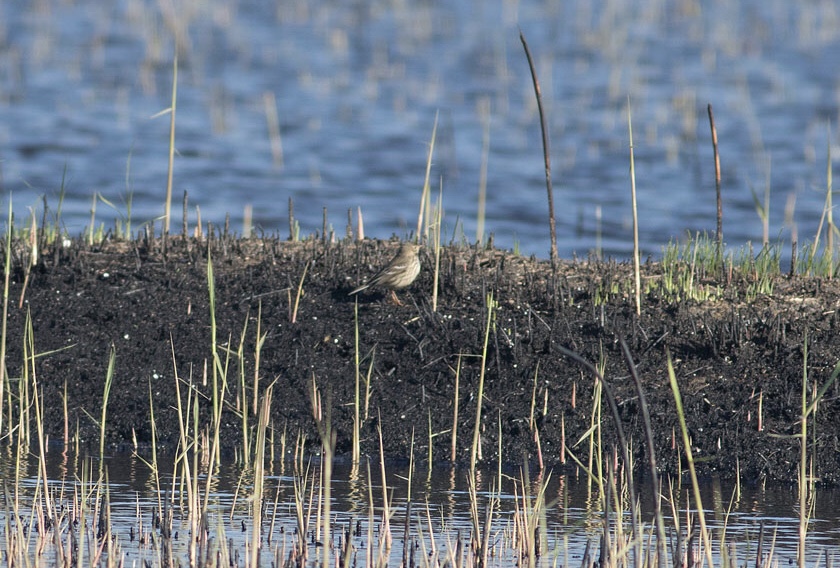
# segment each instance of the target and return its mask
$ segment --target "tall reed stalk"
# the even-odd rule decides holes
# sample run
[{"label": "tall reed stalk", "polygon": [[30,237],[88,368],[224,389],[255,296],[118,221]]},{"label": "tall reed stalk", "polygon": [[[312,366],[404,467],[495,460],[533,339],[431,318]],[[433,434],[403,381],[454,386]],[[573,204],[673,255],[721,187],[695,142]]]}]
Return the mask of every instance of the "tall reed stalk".
[{"label": "tall reed stalk", "polygon": [[835,256],[834,237],[838,230],[833,221],[833,182],[832,159],[830,133],[827,142],[827,160],[826,183],[826,202],[825,207],[827,219],[827,238],[828,260],[830,268],[828,278],[832,278],[835,270],[835,265],[834,260]]},{"label": "tall reed stalk", "polygon": [[262,403],[258,417],[258,423],[255,444],[256,444],[254,460],[254,483],[252,495],[253,508],[253,521],[251,529],[251,566],[259,566],[262,530],[262,522],[264,497],[266,436],[270,415],[273,392],[273,383],[266,390],[262,399]]},{"label": "tall reed stalk", "polygon": [[312,379],[311,401],[314,420],[321,440],[323,473],[321,486],[323,507],[322,512],[322,522],[324,529],[322,556],[322,566],[330,566],[330,555],[332,551],[331,542],[331,492],[333,463],[336,441],[336,432],[332,429],[331,416],[331,400],[327,400],[326,409],[322,403],[322,399],[316,384],[315,377],[313,372]]},{"label": "tall reed stalk", "polygon": [[175,145],[176,104],[177,98],[178,66],[178,58],[176,53],[173,60],[172,88],[171,95],[170,120],[170,124],[167,183],[164,216],[164,235],[168,234],[170,229],[170,220],[173,180]]},{"label": "tall reed stalk", "polygon": [[801,407],[799,440],[800,446],[800,452],[798,476],[798,486],[799,516],[797,561],[799,568],[805,568],[805,545],[808,523],[810,519],[815,487],[814,475],[808,475],[808,421],[816,413],[819,403],[824,397],[826,393],[835,383],[840,375],[840,363],[837,363],[829,378],[814,395],[812,399],[808,400],[809,379],[808,374],[808,357],[809,339],[806,333],[803,346],[803,375],[800,401]]},{"label": "tall reed stalk", "polygon": [[523,46],[529,66],[534,90],[537,102],[540,120],[545,171],[546,186],[548,203],[549,225],[550,241],[550,259],[552,264],[552,268],[556,268],[558,258],[552,180],[551,171],[550,144],[546,117],[543,108],[541,90],[534,63],[531,53],[524,35],[520,29],[520,40]]},{"label": "tall reed stalk", "polygon": [[416,234],[416,238],[420,239],[424,238],[428,240],[429,219],[430,199],[430,179],[432,160],[436,139],[436,134],[438,123],[438,112],[436,112],[427,158],[425,175],[418,216]]},{"label": "tall reed stalk", "polygon": [[361,427],[360,404],[361,381],[360,360],[360,338],[359,327],[358,304],[358,296],[356,296],[354,303],[354,359],[355,379],[354,402],[354,414],[352,432],[352,464],[358,464],[360,460],[360,431]]},{"label": "tall reed stalk", "polygon": [[676,406],[676,410],[679,421],[684,453],[689,470],[695,504],[697,509],[700,526],[701,537],[708,567],[714,566],[711,544],[706,524],[705,517],[693,455],[680,392],[670,353],[668,353],[667,358],[668,375]]},{"label": "tall reed stalk", "polygon": [[715,236],[716,246],[716,268],[721,269],[723,257],[723,236],[722,215],[723,217],[721,186],[721,177],[720,160],[718,148],[718,138],[714,118],[712,103],[707,104],[707,111],[709,119],[713,149],[715,172],[716,202],[716,232]]},{"label": "tall reed stalk", "polygon": [[[38,436],[39,464],[39,476],[43,482],[44,499],[49,522],[55,521],[55,514],[50,497],[46,464],[46,438],[44,428],[44,404],[43,395],[39,390],[35,365],[34,334],[30,317],[27,309],[27,319],[26,338],[27,350],[31,355],[31,359],[26,364],[28,368],[31,364],[32,397],[32,405],[35,410],[35,419]],[[30,425],[27,424],[27,432]]]},{"label": "tall reed stalk", "polygon": [[216,317],[215,288],[215,282],[213,266],[209,244],[207,254],[207,280],[209,299],[211,346],[212,362],[211,368],[212,386],[213,422],[213,463],[220,466],[220,455],[216,450],[219,444],[219,428],[221,424],[222,404],[222,398],[226,389],[226,372],[224,368],[218,351]]},{"label": "tall reed stalk", "polygon": [[479,100],[478,111],[483,127],[481,158],[478,193],[476,233],[476,244],[482,245],[484,238],[484,230],[486,210],[487,175],[489,159],[490,141],[490,101],[488,97],[484,97]]},{"label": "tall reed stalk", "polygon": [[808,395],[808,340],[806,335],[803,347],[803,375],[801,389],[801,412],[799,440],[800,444],[800,453],[798,479],[799,520],[798,533],[797,563],[799,568],[805,568],[805,546],[807,527],[807,521],[809,517],[807,502],[812,492],[812,485],[807,478],[808,437]]},{"label": "tall reed stalk", "polygon": [[8,376],[6,364],[7,330],[11,263],[11,242],[13,234],[13,229],[12,198],[10,193],[5,240],[4,277],[2,319],[0,323],[0,436],[4,436],[4,418],[3,405],[4,397],[8,381]]},{"label": "tall reed stalk", "polygon": [[631,200],[633,223],[633,250],[634,284],[635,282],[634,297],[637,316],[641,314],[641,308],[640,304],[641,294],[640,263],[639,231],[638,222],[638,216],[636,192],[635,169],[634,150],[630,99],[628,95],[627,108],[629,140],[630,164]]},{"label": "tall reed stalk", "polygon": [[[238,365],[239,395],[237,398],[237,410],[241,423],[242,448],[241,459],[244,466],[248,467],[251,462],[251,434],[249,422],[249,407],[247,400],[246,368],[245,343],[250,315],[250,311],[246,316],[235,357]],[[226,352],[231,353],[230,348]]]},{"label": "tall reed stalk", "polygon": [[381,415],[377,421],[377,431],[379,442],[379,460],[382,489],[383,504],[382,507],[382,519],[380,531],[380,544],[377,562],[378,565],[383,566],[386,564],[386,560],[392,546],[392,535],[390,522],[393,514],[391,500],[388,493],[389,489],[387,481],[383,440]]},{"label": "tall reed stalk", "polygon": [[501,480],[497,480],[498,489],[491,486],[485,507],[483,519],[479,507],[479,498],[478,477],[475,471],[467,473],[468,481],[468,491],[470,511],[470,518],[472,525],[471,552],[474,565],[479,568],[487,567],[494,514],[499,505]]},{"label": "tall reed stalk", "polygon": [[496,306],[492,291],[486,296],[486,323],[483,346],[480,361],[481,365],[476,403],[476,411],[472,445],[470,459],[470,472],[474,474],[480,441],[481,421],[487,358],[490,331],[494,323],[494,310]]},{"label": "tall reed stalk", "polygon": [[440,273],[440,260],[442,249],[441,237],[443,212],[442,211],[442,198],[443,188],[441,182],[435,215],[433,235],[434,261],[432,301],[432,311],[436,313],[438,305],[438,296]]},{"label": "tall reed stalk", "polygon": [[260,300],[258,304],[257,320],[256,325],[256,341],[254,349],[254,373],[252,391],[252,413],[257,416],[259,409],[258,405],[259,401],[260,368],[261,354],[268,332],[262,333],[262,301]]},{"label": "tall reed stalk", "polygon": [[100,442],[99,446],[100,464],[100,477],[104,463],[104,453],[106,425],[107,410],[110,392],[112,387],[115,369],[116,353],[115,345],[112,342],[110,350],[109,359],[106,374],[103,395],[100,424]]},{"label": "tall reed stalk", "polygon": [[453,421],[451,441],[450,452],[450,461],[454,463],[457,455],[457,442],[458,432],[459,404],[460,400],[459,393],[460,374],[462,358],[462,353],[459,353],[455,370],[455,380],[453,388],[454,401],[453,402]]}]

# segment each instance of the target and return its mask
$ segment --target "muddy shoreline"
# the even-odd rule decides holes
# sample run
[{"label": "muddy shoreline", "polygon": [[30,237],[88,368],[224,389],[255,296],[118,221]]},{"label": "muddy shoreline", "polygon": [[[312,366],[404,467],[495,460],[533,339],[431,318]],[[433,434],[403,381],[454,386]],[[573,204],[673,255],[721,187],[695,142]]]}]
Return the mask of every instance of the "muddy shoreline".
[{"label": "muddy shoreline", "polygon": [[[673,396],[668,382],[667,353],[672,357],[700,473],[733,477],[738,471],[745,482],[772,480],[795,483],[799,452],[797,433],[807,335],[809,394],[828,380],[840,356],[837,311],[840,289],[834,280],[776,275],[771,294],[749,295],[750,275],[728,276],[719,286],[719,298],[704,301],[680,300],[652,290],[642,298],[642,315],[635,314],[630,265],[610,262],[563,261],[554,271],[549,263],[494,250],[450,246],[442,252],[437,311],[432,310],[433,259],[424,251],[422,275],[402,296],[405,306],[390,305],[382,292],[366,291],[358,297],[360,372],[370,375],[369,412],[360,432],[362,454],[379,457],[379,425],[388,459],[407,459],[413,443],[416,459],[427,459],[431,430],[433,460],[450,461],[456,369],[459,375],[456,463],[468,463],[490,292],[496,302],[487,351],[481,440],[483,461],[495,464],[500,446],[505,463],[572,463],[569,450],[586,463],[589,442],[578,443],[592,423],[593,376],[561,351],[566,348],[603,367],[639,468],[647,462],[639,399],[618,341],[624,340],[630,349],[651,411],[655,450],[661,471],[679,472],[682,450]],[[242,444],[241,407],[252,410],[254,376],[260,377],[258,391],[274,381],[272,420],[276,447],[285,431],[289,449],[303,432],[310,452],[319,450],[310,397],[313,378],[330,408],[340,456],[350,452],[356,375],[354,298],[346,294],[392,256],[396,242],[293,243],[274,239],[172,239],[87,245],[80,242],[45,249],[27,277],[25,248],[17,248],[11,276],[6,355],[13,406],[24,367],[23,345],[29,313],[37,356],[34,367],[45,410],[45,427],[53,442],[78,435],[83,447],[97,448],[103,390],[111,347],[116,353],[114,380],[107,413],[107,443],[113,450],[151,443],[150,396],[153,403],[159,446],[175,451],[178,439],[175,374],[205,396],[211,392],[212,351],[207,266],[209,249],[214,271],[217,343],[231,370],[222,422],[223,444],[228,450]],[[840,389],[835,383],[826,393],[810,426],[814,474],[825,484],[840,483]],[[601,412],[604,451],[613,452],[615,428],[605,401]],[[645,264],[642,281],[662,279],[661,264]],[[303,270],[307,270],[294,324],[291,315]],[[210,399],[202,399],[201,424],[210,420]],[[258,328],[263,337],[258,370],[254,371]],[[244,354],[244,393],[239,376],[237,352]]]}]

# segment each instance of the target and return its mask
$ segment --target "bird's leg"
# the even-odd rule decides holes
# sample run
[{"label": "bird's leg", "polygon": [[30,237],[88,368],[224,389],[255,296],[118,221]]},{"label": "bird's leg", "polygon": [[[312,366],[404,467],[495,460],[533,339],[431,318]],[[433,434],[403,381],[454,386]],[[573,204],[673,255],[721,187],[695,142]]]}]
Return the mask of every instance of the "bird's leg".
[{"label": "bird's leg", "polygon": [[398,306],[402,306],[404,305],[399,299],[396,294],[394,290],[389,290],[389,294],[388,296],[389,302],[393,304]]}]

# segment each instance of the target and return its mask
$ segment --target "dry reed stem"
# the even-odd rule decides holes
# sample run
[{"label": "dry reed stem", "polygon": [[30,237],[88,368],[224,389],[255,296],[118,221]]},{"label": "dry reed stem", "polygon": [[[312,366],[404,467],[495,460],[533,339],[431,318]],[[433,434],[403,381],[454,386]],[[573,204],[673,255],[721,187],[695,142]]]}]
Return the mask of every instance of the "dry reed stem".
[{"label": "dry reed stem", "polygon": [[631,200],[633,223],[633,253],[634,275],[634,295],[636,311],[637,316],[641,314],[641,304],[640,254],[639,239],[638,214],[636,192],[635,169],[634,150],[632,126],[630,103],[630,99],[628,95],[627,109],[629,139],[630,163]]},{"label": "dry reed stem", "polygon": [[[175,127],[177,92],[178,66],[178,58],[176,53],[173,60],[173,78],[170,113],[170,130],[169,143],[168,164],[167,183],[165,204],[164,217],[164,225],[163,229],[164,235],[168,234],[170,229],[170,219],[173,179],[175,144]],[[93,224],[90,229],[93,230]]]},{"label": "dry reed stem", "polygon": [[712,104],[708,103],[707,110],[709,119],[713,149],[715,172],[716,198],[716,248],[717,246],[716,257],[717,263],[720,263],[722,259],[723,230],[722,225],[722,219],[723,211],[722,206],[720,161],[718,147],[718,138],[714,118]]},{"label": "dry reed stem", "polygon": [[550,258],[553,268],[555,268],[558,260],[554,206],[551,172],[550,145],[547,125],[543,106],[540,86],[532,56],[523,32],[520,29],[520,39],[526,54],[529,66],[538,107],[541,128],[545,173],[549,215],[550,249]]}]

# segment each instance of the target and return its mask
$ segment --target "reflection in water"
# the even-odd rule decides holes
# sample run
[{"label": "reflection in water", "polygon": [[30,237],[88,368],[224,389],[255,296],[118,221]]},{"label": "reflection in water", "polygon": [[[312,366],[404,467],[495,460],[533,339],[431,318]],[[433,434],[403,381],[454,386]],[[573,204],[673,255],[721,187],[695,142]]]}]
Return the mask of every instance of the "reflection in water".
[{"label": "reflection in water", "polygon": [[[85,555],[94,554],[108,529],[113,536],[111,553],[119,555],[127,565],[148,562],[154,566],[166,561],[166,519],[171,519],[171,559],[185,565],[196,551],[190,551],[192,527],[202,527],[209,546],[222,546],[231,558],[246,559],[255,514],[261,514],[262,563],[287,560],[302,533],[310,562],[318,562],[320,546],[331,545],[338,554],[347,542],[356,565],[368,564],[383,554],[396,566],[404,554],[415,553],[415,565],[435,554],[439,561],[468,553],[474,529],[466,470],[454,468],[408,471],[402,466],[386,466],[387,485],[382,485],[380,464],[364,462],[360,469],[336,463],[332,493],[332,540],[320,520],[318,462],[308,463],[308,471],[295,476],[284,463],[267,466],[263,509],[256,512],[250,494],[254,473],[228,463],[217,470],[210,486],[206,517],[191,525],[186,479],[173,477],[173,462],[159,462],[159,481],[147,463],[133,456],[115,456],[101,463],[68,453],[50,453],[47,468],[49,499],[45,499],[36,461],[22,462],[19,471],[4,450],[0,471],[5,476],[7,506],[0,514],[0,523],[33,537],[23,541],[33,555],[36,547],[44,547],[40,557],[47,563],[66,552],[54,545],[67,534],[87,526]],[[502,471],[501,492],[495,501],[499,470],[489,468],[476,474],[480,531],[491,507],[494,516],[488,537],[493,565],[512,565],[526,526],[541,526],[541,565],[578,566],[587,552],[595,559],[603,528],[604,512],[596,490],[577,470],[536,472],[522,486],[522,471]],[[713,478],[702,487],[707,522],[717,543],[723,538],[741,561],[753,561],[760,541],[766,552],[772,544],[779,562],[795,558],[797,532],[796,499],[793,489],[762,486],[738,488]],[[812,563],[837,548],[840,523],[834,513],[840,503],[838,491],[819,491],[810,525],[808,559]],[[689,504],[689,488],[674,482],[666,485],[665,521],[673,539],[678,526],[684,542],[696,519]],[[612,531],[622,527],[626,539],[631,534],[626,491],[609,508],[621,507],[620,516],[611,515]],[[653,506],[649,488],[642,484],[638,489],[646,531],[651,531]],[[54,507],[53,520],[59,520],[59,539],[50,539],[50,509]],[[197,486],[203,495],[208,471],[198,470]],[[101,466],[107,477],[107,486],[92,481]],[[536,525],[529,525],[529,512],[543,510]],[[9,553],[10,536],[0,541],[1,552]],[[384,517],[386,499],[391,517]],[[409,488],[409,479],[422,481]],[[19,516],[10,515],[16,504]]]}]

